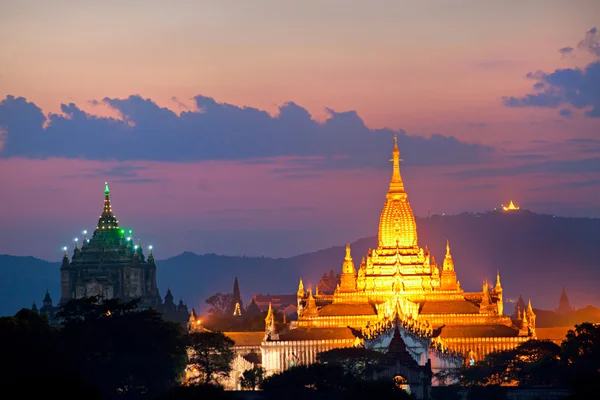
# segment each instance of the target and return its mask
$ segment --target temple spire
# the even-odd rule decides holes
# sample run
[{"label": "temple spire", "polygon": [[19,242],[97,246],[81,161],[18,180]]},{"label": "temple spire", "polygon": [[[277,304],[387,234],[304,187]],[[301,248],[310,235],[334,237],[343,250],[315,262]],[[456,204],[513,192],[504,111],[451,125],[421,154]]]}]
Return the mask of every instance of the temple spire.
[{"label": "temple spire", "polygon": [[105,196],[104,201],[103,211],[99,219],[97,228],[105,230],[106,229],[118,229],[118,221],[112,212],[110,197],[110,190],[107,182],[105,182],[104,195]]},{"label": "temple spire", "polygon": [[404,186],[400,172],[400,153],[398,147],[397,141],[397,137],[398,136],[394,135],[394,143],[393,156],[391,160],[389,160],[393,162],[393,170],[392,179],[391,179],[388,193],[388,197],[391,195],[402,195],[406,197]]},{"label": "temple spire", "polygon": [[500,278],[499,270],[497,270],[497,276],[495,290],[497,291],[502,289]]},{"label": "temple spire", "polygon": [[449,239],[448,241],[447,239],[446,252],[443,264],[443,270],[446,271],[454,271],[454,265],[450,249]]},{"label": "temple spire", "polygon": [[347,261],[352,261],[351,252],[350,244],[346,244],[346,248],[345,259]]}]

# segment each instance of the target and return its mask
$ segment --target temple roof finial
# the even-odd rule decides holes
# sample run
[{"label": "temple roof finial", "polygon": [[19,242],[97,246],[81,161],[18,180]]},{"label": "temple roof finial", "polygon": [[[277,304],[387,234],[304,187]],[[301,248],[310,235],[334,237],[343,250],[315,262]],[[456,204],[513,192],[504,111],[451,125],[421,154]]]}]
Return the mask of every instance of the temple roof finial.
[{"label": "temple roof finial", "polygon": [[501,284],[499,270],[497,270],[497,276],[495,289],[498,290],[502,289]]},{"label": "temple roof finial", "polygon": [[350,244],[346,244],[346,249],[345,260],[347,261],[351,261],[352,259],[351,255],[351,251]]},{"label": "temple roof finial", "polygon": [[401,160],[397,142],[397,137],[394,133],[394,143],[393,156],[391,160],[389,160],[393,162],[393,172],[388,193],[388,195],[401,195],[406,196],[403,182],[401,177],[399,164]]},{"label": "temple roof finial", "polygon": [[447,239],[446,250],[446,257],[451,257],[450,247],[449,240],[450,239]]},{"label": "temple roof finial", "polygon": [[104,202],[103,211],[99,219],[97,228],[102,230],[109,229],[118,229],[118,221],[112,212],[110,197],[110,190],[106,181],[104,191],[105,197]]}]

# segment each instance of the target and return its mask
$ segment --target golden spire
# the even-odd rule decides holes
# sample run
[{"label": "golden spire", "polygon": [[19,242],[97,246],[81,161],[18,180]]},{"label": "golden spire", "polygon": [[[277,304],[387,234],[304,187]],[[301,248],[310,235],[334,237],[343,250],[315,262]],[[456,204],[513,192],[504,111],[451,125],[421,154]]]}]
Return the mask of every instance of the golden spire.
[{"label": "golden spire", "polygon": [[351,254],[350,244],[346,244],[346,252],[345,257],[342,268],[342,273],[345,274],[350,274],[354,275],[355,273],[355,269]]},{"label": "golden spire", "polygon": [[265,323],[267,327],[270,326],[271,322],[272,318],[273,320],[273,316],[272,305],[270,301],[269,306],[269,307],[267,315],[265,319]]},{"label": "golden spire", "polygon": [[312,288],[313,287],[309,288],[309,297],[308,301],[310,305],[311,302],[316,304],[312,293]]},{"label": "golden spire", "polygon": [[301,277],[300,279],[297,294],[299,296],[303,296],[304,294],[304,287],[303,282]]},{"label": "golden spire", "polygon": [[394,136],[394,143],[393,156],[391,160],[389,160],[393,162],[393,172],[388,193],[388,198],[393,197],[399,198],[400,197],[406,197],[404,186],[400,172],[400,153],[398,147],[396,133]]},{"label": "golden spire", "polygon": [[345,260],[348,261],[352,261],[351,253],[350,244],[346,244],[346,251]]},{"label": "golden spire", "polygon": [[446,253],[443,264],[443,270],[446,271],[453,271],[454,269],[454,265],[451,254],[449,240],[447,240],[446,251]]},{"label": "golden spire", "polygon": [[495,290],[497,291],[502,290],[502,288],[500,278],[499,270],[497,270],[497,276]]},{"label": "golden spire", "polygon": [[529,298],[528,303],[527,310],[530,314],[531,313],[533,312],[531,301]]}]

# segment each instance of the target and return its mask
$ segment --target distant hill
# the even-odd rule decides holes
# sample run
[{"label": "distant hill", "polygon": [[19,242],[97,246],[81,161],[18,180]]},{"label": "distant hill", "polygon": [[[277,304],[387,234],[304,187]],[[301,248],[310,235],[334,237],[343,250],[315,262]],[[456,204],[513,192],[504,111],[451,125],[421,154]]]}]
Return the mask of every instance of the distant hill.
[{"label": "distant hill", "polygon": [[[596,289],[600,278],[600,219],[555,217],[527,212],[504,213],[494,212],[481,214],[466,213],[452,216],[433,216],[429,218],[417,218],[420,246],[427,245],[440,264],[443,260],[446,239],[449,239],[458,277],[464,289],[478,292],[484,279],[495,281],[496,270],[500,270],[506,299],[516,299],[521,292],[525,298],[531,297],[535,308],[553,309],[557,306],[562,286],[566,287],[573,305],[579,307],[589,304],[600,304],[600,292]],[[218,291],[232,291],[234,276],[239,278],[241,292],[245,302],[256,293],[296,293],[299,277],[303,278],[306,285],[315,286],[323,272],[340,271],[344,255],[344,245],[288,258],[233,257],[210,254],[200,255],[186,252],[172,258],[158,261],[158,284],[163,296],[169,286],[177,300],[181,296],[189,305],[202,309],[205,298]],[[4,276],[0,283],[0,315],[12,314],[21,307],[29,307],[34,299],[40,304],[47,287],[56,302],[59,298],[59,262],[48,262],[30,257],[0,256],[0,268]],[[352,254],[357,265],[370,247],[376,247],[376,236],[357,240],[352,245]],[[512,313],[514,305],[508,302],[505,307],[507,313]]]},{"label": "distant hill", "polygon": [[553,311],[535,309],[536,317],[536,326],[545,328],[560,327],[574,327],[574,325],[584,322],[600,323],[600,309],[592,306],[587,306],[583,308],[574,310],[573,312],[563,315],[558,314]]}]

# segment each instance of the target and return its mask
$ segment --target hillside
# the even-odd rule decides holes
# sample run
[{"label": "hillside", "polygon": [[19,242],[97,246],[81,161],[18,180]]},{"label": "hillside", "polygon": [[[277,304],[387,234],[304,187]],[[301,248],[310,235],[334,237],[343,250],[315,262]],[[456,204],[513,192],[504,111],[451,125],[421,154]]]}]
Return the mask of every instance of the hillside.
[{"label": "hillside", "polygon": [[[495,280],[496,270],[500,270],[506,299],[515,299],[521,292],[525,298],[531,297],[536,308],[553,309],[557,304],[561,289],[565,285],[573,305],[580,308],[588,304],[600,305],[600,292],[596,289],[600,276],[600,219],[567,218],[524,212],[511,214],[503,213],[465,214],[417,219],[420,246],[428,245],[440,264],[443,259],[446,238],[450,240],[458,276],[465,290],[480,290],[483,279]],[[220,256],[212,254],[198,255],[188,252],[172,258],[158,261],[158,283],[163,296],[169,286],[177,299],[181,296],[191,305],[202,309],[205,298],[214,292],[231,290],[234,277],[238,277],[244,300],[256,293],[295,293],[300,276],[308,284],[316,285],[322,273],[331,270],[340,271],[345,248],[341,245],[289,258],[276,259],[268,258]],[[19,257],[0,255],[0,267],[4,274],[0,287],[0,315],[12,314],[21,307],[29,307],[34,299],[40,303],[47,287],[56,302],[59,298],[59,262],[52,263],[30,257]],[[376,247],[376,237],[361,239],[352,244],[352,253],[357,265],[370,247]],[[513,304],[506,304],[507,311],[512,312]]]}]

